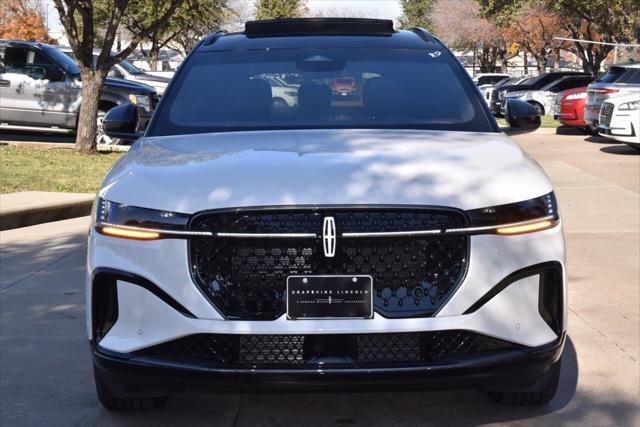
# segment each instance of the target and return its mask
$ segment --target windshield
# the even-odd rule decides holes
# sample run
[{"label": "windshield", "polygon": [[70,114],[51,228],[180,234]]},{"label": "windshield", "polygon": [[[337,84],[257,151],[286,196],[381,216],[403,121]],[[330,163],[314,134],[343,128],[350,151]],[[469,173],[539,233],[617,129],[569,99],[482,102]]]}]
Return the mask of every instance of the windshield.
[{"label": "windshield", "polygon": [[[326,49],[278,49],[268,51],[202,52],[194,54],[187,63],[158,110],[147,136],[245,130],[325,128],[405,128],[492,132],[492,124],[484,113],[477,91],[453,57],[424,50]],[[333,83],[345,79],[355,88],[348,91]],[[273,81],[286,81],[290,86],[283,92]]]},{"label": "windshield", "polygon": [[69,56],[55,47],[47,46],[43,46],[43,49],[50,58],[60,67],[70,74],[75,75],[80,75],[80,70],[75,61]]},{"label": "windshield", "polygon": [[144,71],[143,71],[137,67],[125,60],[123,60],[118,64],[121,66],[129,73],[135,75],[145,74],[144,73]]}]

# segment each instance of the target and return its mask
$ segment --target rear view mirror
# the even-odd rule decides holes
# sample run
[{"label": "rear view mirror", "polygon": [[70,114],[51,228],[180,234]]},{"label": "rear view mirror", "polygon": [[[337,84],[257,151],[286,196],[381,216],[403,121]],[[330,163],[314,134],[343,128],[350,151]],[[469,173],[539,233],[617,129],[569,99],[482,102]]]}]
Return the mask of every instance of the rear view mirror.
[{"label": "rear view mirror", "polygon": [[505,112],[505,118],[510,127],[502,129],[504,133],[511,135],[535,131],[541,124],[541,119],[540,114],[537,109],[530,104],[524,101],[516,99],[509,99],[506,101]]},{"label": "rear view mirror", "polygon": [[106,115],[103,121],[103,130],[107,136],[127,141],[134,141],[142,136],[142,132],[138,132],[136,131],[138,123],[138,113],[137,106],[131,103],[125,103],[111,109]]}]

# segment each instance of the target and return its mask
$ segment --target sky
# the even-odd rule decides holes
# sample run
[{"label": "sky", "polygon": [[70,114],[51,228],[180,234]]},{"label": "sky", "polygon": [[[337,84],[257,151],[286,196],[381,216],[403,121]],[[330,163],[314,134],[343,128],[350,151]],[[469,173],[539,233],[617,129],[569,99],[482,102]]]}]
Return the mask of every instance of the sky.
[{"label": "sky", "polygon": [[[383,18],[396,20],[402,13],[401,5],[399,0],[307,0],[307,6],[310,10],[311,14],[318,13],[325,14],[328,12],[334,12],[338,15],[343,16],[353,13],[363,16],[374,18]],[[49,30],[53,38],[59,38],[62,34],[62,27],[59,21],[58,15],[52,0],[46,0],[43,2],[47,18]],[[238,0],[246,3],[246,9],[252,10],[256,0]]]}]

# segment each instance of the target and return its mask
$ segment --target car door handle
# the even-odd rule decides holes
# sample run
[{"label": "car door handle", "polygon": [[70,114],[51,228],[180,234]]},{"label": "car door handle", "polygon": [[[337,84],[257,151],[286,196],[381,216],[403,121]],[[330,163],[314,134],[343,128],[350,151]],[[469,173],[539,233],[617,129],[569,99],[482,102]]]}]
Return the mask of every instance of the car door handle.
[{"label": "car door handle", "polygon": [[10,87],[11,83],[9,80],[0,80],[0,87]]}]

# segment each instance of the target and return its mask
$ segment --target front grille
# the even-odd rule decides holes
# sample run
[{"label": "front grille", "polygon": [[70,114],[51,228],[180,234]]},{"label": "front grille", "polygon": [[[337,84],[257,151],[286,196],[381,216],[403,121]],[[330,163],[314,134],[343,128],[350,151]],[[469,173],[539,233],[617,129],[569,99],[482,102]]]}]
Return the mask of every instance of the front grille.
[{"label": "front grille", "polygon": [[607,102],[603,102],[601,105],[599,121],[602,125],[606,126],[610,126],[612,116],[614,108],[614,104]]},{"label": "front grille", "polygon": [[156,92],[153,92],[150,98],[151,109],[153,112],[157,106],[159,102],[160,97],[159,96]]},{"label": "front grille", "polygon": [[334,216],[338,236],[335,258],[324,257],[322,240],[318,238],[232,238],[194,239],[190,241],[190,255],[193,276],[198,286],[220,312],[229,319],[268,320],[277,318],[286,312],[286,280],[289,275],[371,275],[374,279],[374,309],[385,317],[423,317],[433,315],[452,293],[463,278],[467,265],[468,236],[458,236],[349,238],[341,237],[340,233],[355,232],[407,231],[464,227],[467,217],[459,211],[446,210],[396,209],[310,209],[306,210],[276,210],[216,213],[196,216],[190,225],[190,229],[232,233],[314,233],[320,237],[324,216]]},{"label": "front grille", "polygon": [[455,357],[519,348],[521,347],[515,344],[469,331],[453,330],[411,333],[351,334],[341,335],[247,335],[201,334],[188,336],[139,351],[137,355],[162,357],[179,360],[206,362],[223,367],[253,368],[286,367],[296,368],[313,367],[320,365],[340,365],[344,367],[363,366],[370,367],[403,364],[417,364],[441,361]]}]

